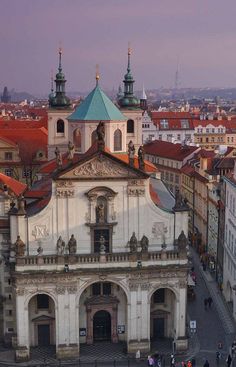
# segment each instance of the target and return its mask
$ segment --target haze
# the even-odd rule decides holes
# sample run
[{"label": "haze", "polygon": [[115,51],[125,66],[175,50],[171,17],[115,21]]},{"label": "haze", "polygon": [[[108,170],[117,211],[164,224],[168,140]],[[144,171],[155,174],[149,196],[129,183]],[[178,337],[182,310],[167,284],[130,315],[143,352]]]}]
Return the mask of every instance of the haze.
[{"label": "haze", "polygon": [[58,64],[58,48],[61,41],[63,52],[63,69],[67,80],[66,91],[89,91],[95,85],[95,65],[99,63],[101,78],[102,89],[117,89],[122,82],[127,64],[127,47],[129,40],[132,48],[132,71],[136,81],[135,89],[141,89],[143,84],[148,88],[173,87],[176,69],[179,63],[179,77],[180,87],[236,87],[236,23],[235,19],[236,7],[235,0],[224,1],[219,0],[41,0],[1,0],[0,27],[1,34],[0,81],[0,92],[5,86],[32,93],[48,93],[50,89],[50,71],[53,67],[55,75]]}]

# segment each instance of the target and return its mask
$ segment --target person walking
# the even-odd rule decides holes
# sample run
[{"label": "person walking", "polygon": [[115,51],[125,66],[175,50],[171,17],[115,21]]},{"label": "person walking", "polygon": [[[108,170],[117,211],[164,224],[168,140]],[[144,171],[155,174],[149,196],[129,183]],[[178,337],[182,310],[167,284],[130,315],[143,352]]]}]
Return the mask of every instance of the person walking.
[{"label": "person walking", "polygon": [[208,304],[208,300],[206,297],[204,300],[204,307],[206,311],[207,309]]},{"label": "person walking", "polygon": [[209,296],[208,301],[209,308],[211,308],[211,306],[213,302],[213,300],[211,296],[210,298]]},{"label": "person walking", "polygon": [[170,367],[175,367],[175,359],[173,354],[171,354],[170,365]]},{"label": "person walking", "polygon": [[229,354],[226,360],[227,366],[228,367],[230,367],[232,362],[232,358],[230,354]]},{"label": "person walking", "polygon": [[204,363],[203,367],[210,367],[208,360],[206,359],[205,363]]}]

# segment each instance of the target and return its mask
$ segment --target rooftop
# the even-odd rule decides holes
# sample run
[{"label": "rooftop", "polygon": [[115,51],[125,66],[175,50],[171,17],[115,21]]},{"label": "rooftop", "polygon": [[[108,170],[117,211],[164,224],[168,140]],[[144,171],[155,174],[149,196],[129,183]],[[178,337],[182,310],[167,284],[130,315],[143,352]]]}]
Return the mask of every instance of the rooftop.
[{"label": "rooftop", "polygon": [[198,147],[186,145],[170,143],[165,141],[156,140],[154,141],[149,143],[145,145],[144,146],[145,153],[148,154],[171,159],[179,161],[181,161],[199,149]]},{"label": "rooftop", "polygon": [[69,117],[69,121],[85,120],[92,121],[126,121],[126,118],[100,88],[98,84],[92,91],[85,99],[75,110]]}]

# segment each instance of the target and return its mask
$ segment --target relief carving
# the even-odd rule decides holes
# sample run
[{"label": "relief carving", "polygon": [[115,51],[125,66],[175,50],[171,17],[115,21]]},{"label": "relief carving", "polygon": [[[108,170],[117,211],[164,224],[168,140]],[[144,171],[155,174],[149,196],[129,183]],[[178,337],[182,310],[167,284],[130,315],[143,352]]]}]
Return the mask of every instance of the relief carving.
[{"label": "relief carving", "polygon": [[73,197],[74,195],[74,189],[56,189],[56,196],[59,198]]},{"label": "relief carving", "polygon": [[161,238],[165,237],[165,236],[167,232],[167,228],[164,224],[164,222],[155,222],[152,227],[152,231],[154,238],[163,237]]},{"label": "relief carving", "polygon": [[36,237],[35,238],[35,240],[47,237],[49,236],[49,228],[48,230],[47,225],[42,225],[38,224],[40,225],[35,225],[33,230],[32,231],[32,236]]},{"label": "relief carving", "polygon": [[115,165],[114,162],[106,158],[102,157],[100,157],[88,162],[81,166],[77,168],[73,171],[74,176],[91,177],[114,177],[121,176],[123,176],[122,177],[133,174],[131,172],[119,165]]},{"label": "relief carving", "polygon": [[71,294],[76,294],[77,292],[77,286],[75,285],[70,285],[72,286],[68,286],[67,289],[68,293]]},{"label": "relief carving", "polygon": [[69,181],[57,181],[56,183],[56,187],[59,188],[70,188],[74,187],[73,182],[68,180]]},{"label": "relief carving", "polygon": [[139,286],[139,284],[137,283],[129,283],[130,292],[131,291],[137,291]]},{"label": "relief carving", "polygon": [[127,188],[127,192],[128,196],[144,196],[145,194],[145,188],[143,187],[136,187],[128,186]]},{"label": "relief carving", "polygon": [[21,296],[23,296],[25,293],[25,289],[23,288],[16,288],[16,295]]},{"label": "relief carving", "polygon": [[65,294],[65,290],[66,290],[65,286],[57,286],[56,289],[56,293],[59,294]]}]

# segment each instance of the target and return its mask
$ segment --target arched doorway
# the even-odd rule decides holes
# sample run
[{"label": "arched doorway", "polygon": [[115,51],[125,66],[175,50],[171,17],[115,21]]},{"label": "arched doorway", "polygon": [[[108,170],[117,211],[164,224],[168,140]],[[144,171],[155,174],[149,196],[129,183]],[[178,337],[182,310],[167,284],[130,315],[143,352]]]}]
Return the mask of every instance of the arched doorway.
[{"label": "arched doorway", "polygon": [[28,307],[29,309],[29,328],[30,342],[30,346],[44,346],[55,345],[56,338],[55,337],[56,332],[55,331],[55,306],[54,302],[52,298],[46,294],[38,294],[30,299]]},{"label": "arched doorway", "polygon": [[109,312],[104,310],[103,310],[96,312],[93,318],[93,336],[94,342],[99,341],[107,340],[111,340],[111,316]]},{"label": "arched doorway", "polygon": [[84,290],[80,296],[79,305],[79,318],[80,340],[80,344],[92,344],[97,341],[102,340],[109,340],[113,343],[121,342],[125,342],[127,339],[128,326],[127,321],[127,297],[123,288],[117,284],[107,280],[101,281],[101,280],[91,284],[87,287]]},{"label": "arched doorway", "polygon": [[167,288],[160,288],[153,292],[151,298],[150,307],[150,338],[154,341],[161,338],[171,338],[175,337],[176,323],[175,315],[176,313],[176,299],[175,295],[173,291]]}]

